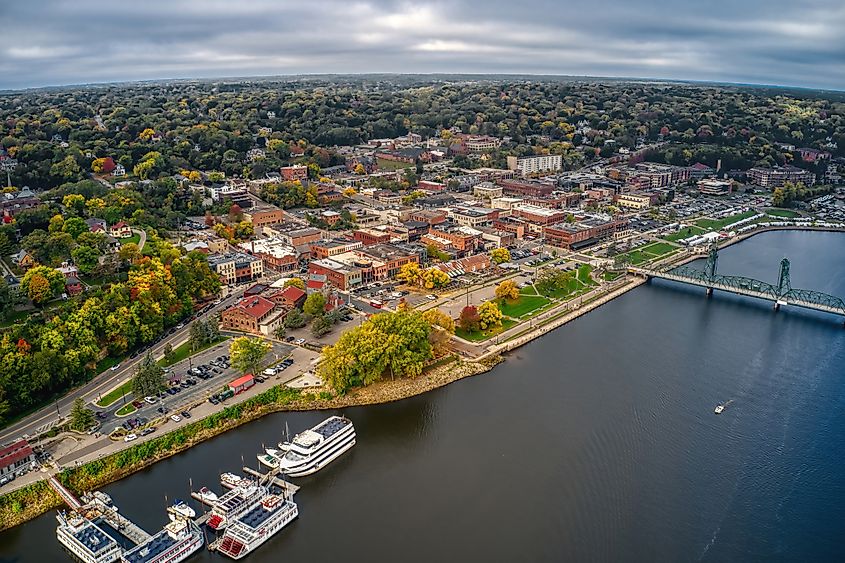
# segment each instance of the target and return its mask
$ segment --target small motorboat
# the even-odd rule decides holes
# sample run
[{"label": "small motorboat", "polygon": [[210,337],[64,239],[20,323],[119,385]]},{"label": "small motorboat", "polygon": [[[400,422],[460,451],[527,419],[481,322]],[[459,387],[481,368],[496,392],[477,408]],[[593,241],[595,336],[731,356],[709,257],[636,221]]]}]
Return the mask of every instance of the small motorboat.
[{"label": "small motorboat", "polygon": [[188,505],[184,501],[176,498],[174,502],[170,509],[171,514],[188,518],[194,518],[196,514],[195,510]]},{"label": "small motorboat", "polygon": [[240,476],[232,473],[225,472],[220,475],[221,484],[229,488],[234,488],[240,485],[243,479],[244,478]]},{"label": "small motorboat", "polygon": [[212,503],[218,500],[218,495],[211,490],[207,487],[202,487],[198,493],[199,497],[205,502]]},{"label": "small motorboat", "polygon": [[719,404],[715,407],[714,412],[716,414],[720,414],[724,411],[725,405],[721,404]]}]

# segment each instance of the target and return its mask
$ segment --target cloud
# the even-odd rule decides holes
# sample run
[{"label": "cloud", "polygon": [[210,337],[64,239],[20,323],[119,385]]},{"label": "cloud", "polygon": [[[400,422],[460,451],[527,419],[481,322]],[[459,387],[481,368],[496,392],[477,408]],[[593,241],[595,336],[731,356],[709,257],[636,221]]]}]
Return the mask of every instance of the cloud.
[{"label": "cloud", "polygon": [[845,89],[845,5],[839,0],[810,0],[800,3],[784,0],[717,0],[683,3],[676,0],[520,0],[435,0],[399,1],[391,0],[286,2],[275,0],[146,0],[142,2],[31,0],[0,3],[4,40],[0,46],[0,88],[146,79],[325,73],[404,72],[564,74],[747,82]]}]

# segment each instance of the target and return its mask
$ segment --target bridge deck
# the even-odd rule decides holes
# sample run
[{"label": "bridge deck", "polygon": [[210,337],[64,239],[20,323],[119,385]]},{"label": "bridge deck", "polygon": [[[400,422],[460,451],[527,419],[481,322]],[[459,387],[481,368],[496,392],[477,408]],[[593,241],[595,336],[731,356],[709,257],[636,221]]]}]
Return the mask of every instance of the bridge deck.
[{"label": "bridge deck", "polygon": [[765,300],[776,303],[790,305],[840,315],[845,315],[845,309],[824,304],[805,301],[794,299],[787,296],[775,296],[768,292],[758,291],[752,288],[729,285],[713,280],[701,279],[675,274],[670,271],[666,272],[639,268],[628,268],[632,273],[651,278],[664,279],[697,286]]}]

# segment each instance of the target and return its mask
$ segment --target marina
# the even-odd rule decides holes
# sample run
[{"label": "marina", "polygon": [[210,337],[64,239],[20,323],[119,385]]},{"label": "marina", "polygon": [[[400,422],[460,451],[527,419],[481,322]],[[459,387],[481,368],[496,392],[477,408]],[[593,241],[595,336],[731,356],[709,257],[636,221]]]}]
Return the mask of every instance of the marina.
[{"label": "marina", "polygon": [[[299,508],[293,498],[300,487],[285,480],[282,471],[272,468],[264,472],[244,466],[242,475],[227,472],[220,475],[220,482],[226,493],[220,494],[205,486],[198,491],[190,490],[190,496],[203,507],[201,515],[185,501],[177,499],[166,510],[170,521],[156,534],[151,534],[120,512],[110,496],[100,491],[84,494],[80,500],[54,476],[48,480],[70,509],[69,513],[59,512],[56,517],[58,523],[56,534],[60,543],[74,557],[88,563],[110,563],[116,561],[131,563],[176,563],[185,559],[207,543],[203,527],[217,534],[207,545],[209,550],[219,552],[234,559],[242,559],[299,516]],[[323,466],[354,445],[354,430],[350,420],[342,417],[331,417],[316,427],[318,431],[308,430],[298,436],[309,436],[312,447],[324,442],[329,445],[329,453],[319,453]],[[328,439],[344,435],[342,448],[337,440]]]}]

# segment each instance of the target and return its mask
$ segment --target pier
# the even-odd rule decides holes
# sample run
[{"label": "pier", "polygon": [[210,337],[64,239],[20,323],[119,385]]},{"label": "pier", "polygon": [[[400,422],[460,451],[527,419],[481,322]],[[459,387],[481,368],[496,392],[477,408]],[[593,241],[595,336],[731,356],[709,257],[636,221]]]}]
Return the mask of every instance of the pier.
[{"label": "pier", "polygon": [[[86,508],[90,507],[93,512],[123,536],[136,545],[140,545],[147,542],[151,539],[151,535],[141,528],[136,524],[121,514],[115,506],[108,506],[100,500],[95,498]],[[90,515],[88,519],[93,519]]]},{"label": "pier", "polygon": [[284,480],[278,477],[278,472],[271,469],[267,474],[248,467],[243,467],[244,472],[259,479],[262,484],[271,484],[276,486],[283,490],[285,496],[291,496],[298,492],[300,487]]}]

